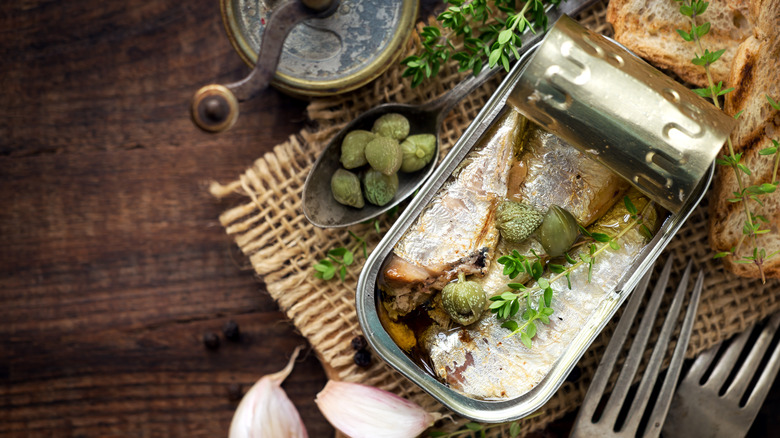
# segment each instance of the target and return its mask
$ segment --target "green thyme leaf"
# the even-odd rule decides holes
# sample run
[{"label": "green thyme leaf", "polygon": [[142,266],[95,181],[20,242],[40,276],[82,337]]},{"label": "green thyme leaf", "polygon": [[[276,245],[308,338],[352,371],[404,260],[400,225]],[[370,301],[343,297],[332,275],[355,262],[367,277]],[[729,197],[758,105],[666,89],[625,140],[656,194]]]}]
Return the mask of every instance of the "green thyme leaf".
[{"label": "green thyme leaf", "polygon": [[628,212],[632,215],[636,215],[638,212],[637,208],[635,206],[631,200],[628,196],[624,196],[624,204]]},{"label": "green thyme leaf", "polygon": [[480,424],[472,422],[465,424],[465,426],[466,428],[472,431],[481,431],[483,428],[484,427]]},{"label": "green thyme leaf", "polygon": [[767,100],[774,109],[780,111],[780,104],[767,94],[765,94],[765,96]]},{"label": "green thyme leaf", "polygon": [[686,41],[688,42],[693,41],[693,37],[688,33],[680,29],[676,29],[677,33]]}]

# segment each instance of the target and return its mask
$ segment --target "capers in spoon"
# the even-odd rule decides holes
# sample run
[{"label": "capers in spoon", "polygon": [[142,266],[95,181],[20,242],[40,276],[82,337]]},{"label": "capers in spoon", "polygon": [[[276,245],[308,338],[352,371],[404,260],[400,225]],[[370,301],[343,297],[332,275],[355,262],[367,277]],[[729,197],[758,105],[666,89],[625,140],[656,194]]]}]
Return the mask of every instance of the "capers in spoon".
[{"label": "capers in spoon", "polygon": [[331,179],[331,190],[335,200],[339,203],[357,208],[361,208],[365,205],[363,196],[361,190],[361,186],[359,178],[352,172],[342,169],[338,169],[333,175]]},{"label": "capers in spoon", "polygon": [[452,282],[446,285],[442,291],[442,305],[446,313],[456,322],[465,326],[473,323],[477,321],[483,313],[487,300],[483,289],[479,283],[465,280],[465,274],[461,272],[456,282]]},{"label": "capers in spoon", "polygon": [[364,175],[363,180],[365,199],[372,204],[379,206],[383,206],[392,200],[398,188],[399,182],[397,174],[386,175],[373,169],[369,169]]},{"label": "capers in spoon", "polygon": [[544,215],[539,212],[527,204],[508,200],[503,202],[498,206],[496,216],[496,225],[502,237],[506,240],[513,243],[520,243],[533,233],[543,222]]},{"label": "capers in spoon", "polygon": [[378,118],[374,123],[372,128],[372,132],[378,135],[400,141],[407,137],[410,131],[410,122],[403,116],[396,113],[388,113]]},{"label": "capers in spoon", "polygon": [[340,161],[342,165],[345,169],[353,169],[367,164],[365,153],[365,148],[368,143],[376,137],[376,135],[366,130],[355,130],[348,133],[344,138],[342,142]]},{"label": "capers in spoon", "polygon": [[416,171],[421,169],[432,160],[436,144],[436,137],[432,134],[418,134],[407,137],[400,145],[403,155],[400,170],[407,173]]},{"label": "capers in spoon", "polygon": [[372,169],[380,172],[386,175],[390,175],[396,173],[401,166],[403,158],[402,152],[399,143],[395,140],[390,138],[378,136],[367,144],[365,150],[365,157]]},{"label": "capers in spoon", "polygon": [[572,214],[564,208],[553,204],[548,210],[539,229],[540,242],[549,256],[554,257],[562,255],[574,244],[580,233],[578,223]]}]

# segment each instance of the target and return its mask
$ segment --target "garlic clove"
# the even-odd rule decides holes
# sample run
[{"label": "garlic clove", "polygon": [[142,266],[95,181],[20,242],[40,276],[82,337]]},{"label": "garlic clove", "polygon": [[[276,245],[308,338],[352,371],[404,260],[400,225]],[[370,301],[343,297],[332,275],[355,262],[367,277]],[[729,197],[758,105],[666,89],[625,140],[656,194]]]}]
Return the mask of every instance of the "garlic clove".
[{"label": "garlic clove", "polygon": [[249,389],[240,402],[234,414],[229,431],[229,438],[275,438],[279,437],[308,438],[307,431],[297,410],[280,385],[291,372],[301,347],[297,347],[293,353],[286,367],[282,370],[276,373],[264,376]]},{"label": "garlic clove", "polygon": [[427,412],[417,404],[386,391],[373,387],[355,383],[342,382],[330,380],[314,400],[322,413],[333,426],[351,438],[410,438],[415,437],[443,417],[439,412]]}]

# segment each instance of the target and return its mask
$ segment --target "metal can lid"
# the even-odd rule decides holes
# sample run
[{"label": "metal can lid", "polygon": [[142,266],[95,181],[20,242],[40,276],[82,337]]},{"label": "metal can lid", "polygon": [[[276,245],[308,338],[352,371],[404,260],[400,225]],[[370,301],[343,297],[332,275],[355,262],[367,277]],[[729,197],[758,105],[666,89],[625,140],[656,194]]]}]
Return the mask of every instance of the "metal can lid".
[{"label": "metal can lid", "polygon": [[[416,20],[419,2],[412,0],[341,0],[336,12],[327,18],[306,20],[292,29],[284,43],[281,55],[272,84],[277,88],[292,95],[315,96],[328,96],[352,90],[370,82],[382,73],[399,58]],[[258,0],[221,0],[222,16],[229,37],[234,47],[247,64],[254,66],[263,36],[268,15],[277,2]]]}]

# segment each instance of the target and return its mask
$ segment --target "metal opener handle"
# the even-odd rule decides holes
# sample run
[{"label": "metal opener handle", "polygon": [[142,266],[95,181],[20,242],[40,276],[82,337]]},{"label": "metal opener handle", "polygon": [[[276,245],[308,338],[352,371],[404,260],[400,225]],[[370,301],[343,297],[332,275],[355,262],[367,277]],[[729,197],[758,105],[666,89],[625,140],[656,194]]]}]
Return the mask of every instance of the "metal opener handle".
[{"label": "metal opener handle", "polygon": [[339,0],[287,0],[277,6],[269,16],[255,66],[246,78],[228,85],[212,84],[200,88],[193,97],[191,105],[191,115],[194,123],[204,131],[216,133],[230,129],[238,119],[239,111],[238,103],[253,98],[271,82],[280,58],[284,41],[290,31],[299,23],[310,18],[322,18],[332,15],[338,7]]}]

